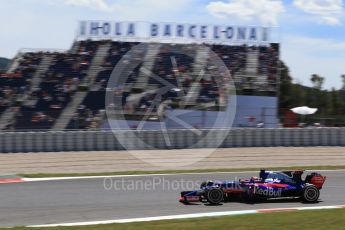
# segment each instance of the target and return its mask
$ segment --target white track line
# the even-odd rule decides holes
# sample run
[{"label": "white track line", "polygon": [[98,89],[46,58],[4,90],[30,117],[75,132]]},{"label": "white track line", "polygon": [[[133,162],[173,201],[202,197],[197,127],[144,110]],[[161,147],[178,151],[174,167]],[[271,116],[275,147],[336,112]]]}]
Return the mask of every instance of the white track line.
[{"label": "white track line", "polygon": [[[135,177],[139,177],[160,176],[166,176],[187,175],[200,175],[221,174],[236,174],[253,173],[257,173],[257,171],[239,171],[235,172],[212,172],[192,173],[176,173],[156,174],[147,174],[127,175],[119,175],[99,176],[90,176],[70,177],[57,177],[37,178],[22,178],[24,182],[31,182],[48,181],[69,180],[91,179],[108,178],[114,178]],[[345,172],[344,168],[339,170],[306,170],[306,172],[314,171],[321,172]]]},{"label": "white track line", "polygon": [[199,175],[218,174],[237,174],[252,173],[256,173],[256,171],[243,171],[241,172],[214,172],[194,173],[182,173],[162,174],[151,174],[123,175],[119,175],[99,176],[91,176],[71,177],[58,177],[38,178],[21,178],[26,182],[46,181],[65,180],[86,179],[108,178],[114,178],[133,177],[141,177],[160,176],[166,176],[185,175]]},{"label": "white track line", "polygon": [[119,219],[115,220],[95,221],[84,222],[68,223],[53,224],[41,225],[31,225],[26,227],[39,227],[37,228],[46,227],[72,226],[100,225],[101,224],[127,223],[138,222],[143,222],[163,220],[185,219],[192,218],[212,217],[231,216],[249,214],[263,213],[274,212],[295,211],[306,210],[311,210],[332,209],[345,208],[345,205],[340,205],[338,206],[325,206],[303,207],[288,208],[266,209],[253,210],[233,211],[216,212],[202,213],[191,214],[173,215],[165,216],[147,217],[141,218]]}]

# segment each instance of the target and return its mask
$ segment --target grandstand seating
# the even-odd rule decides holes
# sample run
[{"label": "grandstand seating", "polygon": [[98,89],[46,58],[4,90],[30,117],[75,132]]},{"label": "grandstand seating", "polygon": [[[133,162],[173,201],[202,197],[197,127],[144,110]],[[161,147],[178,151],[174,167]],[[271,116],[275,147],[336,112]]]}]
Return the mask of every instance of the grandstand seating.
[{"label": "grandstand seating", "polygon": [[77,53],[57,53],[53,54],[53,60],[47,72],[43,75],[41,84],[39,85],[39,89],[32,93],[32,95],[38,98],[38,102],[33,106],[21,106],[20,111],[16,116],[15,129],[50,129],[57,118],[58,118],[62,111],[69,102],[74,93],[78,90],[78,86],[80,82],[85,76],[98,45],[96,42],[80,42]]},{"label": "grandstand seating", "polygon": [[86,129],[95,128],[99,127],[102,117],[101,116],[101,110],[104,110],[105,106],[105,91],[90,91],[87,96],[82,103],[78,108],[73,117],[69,123],[67,127],[67,129]]},{"label": "grandstand seating", "polygon": [[[5,76],[0,78],[0,115],[9,107],[17,103],[18,109],[15,119],[8,127],[18,129],[50,129],[59,117],[64,108],[70,103],[73,96],[78,90],[90,90],[80,105],[66,128],[73,129],[96,128],[101,123],[102,115],[100,111],[105,109],[105,92],[107,84],[113,69],[129,50],[139,43],[133,42],[101,41],[88,41],[76,41],[71,52],[61,53],[45,53],[41,52],[35,53],[25,53],[22,58],[12,77]],[[190,90],[195,90],[197,95],[194,102],[189,102],[192,104],[212,103],[219,105],[217,100],[220,96],[216,80],[218,76],[209,73],[196,84],[192,85],[199,73],[196,69],[194,57],[197,56],[199,45],[193,44],[161,44],[159,49],[154,59],[150,59],[149,45],[138,57],[144,62],[135,67],[128,75],[125,85],[132,86],[121,89],[123,106],[127,106],[130,96],[157,89],[164,84],[155,78],[146,76],[141,69],[145,67],[145,62],[152,62],[150,71],[162,79],[182,89],[183,95],[187,95]],[[275,95],[275,88],[277,80],[277,66],[279,58],[279,51],[277,46],[260,47],[256,48],[244,46],[208,45],[211,50],[217,54],[228,68],[235,81],[236,87],[239,94],[260,95],[265,91],[270,91],[268,95]],[[11,101],[11,95],[27,93],[31,78],[37,70],[44,55],[49,55],[53,56],[52,60],[47,71],[40,76],[39,88],[29,94],[39,100],[33,106]],[[94,81],[89,83],[88,87],[82,89],[81,84],[88,74],[89,68],[100,44],[111,44],[106,54],[100,69]],[[133,104],[129,110],[137,112],[144,111],[151,105],[155,97],[155,93],[147,93],[140,100]],[[257,54],[258,61],[255,73],[248,73],[248,50],[254,50]],[[169,91],[164,94],[162,100],[171,99],[177,107],[182,95],[176,91]],[[187,54],[180,54],[173,51],[181,49]],[[213,57],[206,56],[206,61]],[[170,59],[173,55],[175,60]]]},{"label": "grandstand seating", "polygon": [[8,73],[0,75],[0,114],[5,111],[5,109],[11,106],[15,106],[15,97],[23,94],[27,91],[30,84],[31,79],[33,75],[41,61],[43,53],[34,53],[28,52],[30,53],[26,53],[20,57],[18,65],[12,73]]}]

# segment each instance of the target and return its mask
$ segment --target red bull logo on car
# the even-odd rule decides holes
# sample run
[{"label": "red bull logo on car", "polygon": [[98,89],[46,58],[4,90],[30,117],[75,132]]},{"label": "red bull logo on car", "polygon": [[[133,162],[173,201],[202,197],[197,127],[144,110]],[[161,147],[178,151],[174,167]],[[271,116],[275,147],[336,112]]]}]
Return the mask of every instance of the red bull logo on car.
[{"label": "red bull logo on car", "polygon": [[255,194],[260,195],[267,197],[280,197],[282,194],[282,189],[280,188],[275,189],[271,187],[263,188],[261,187],[260,189],[260,187],[256,189]]}]

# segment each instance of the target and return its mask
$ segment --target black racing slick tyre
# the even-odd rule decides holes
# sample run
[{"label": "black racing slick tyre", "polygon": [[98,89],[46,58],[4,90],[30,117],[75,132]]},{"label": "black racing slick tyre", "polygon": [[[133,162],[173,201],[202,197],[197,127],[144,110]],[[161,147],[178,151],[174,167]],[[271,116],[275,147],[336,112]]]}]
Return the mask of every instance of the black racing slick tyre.
[{"label": "black racing slick tyre", "polygon": [[316,201],[318,200],[320,195],[320,191],[313,185],[307,185],[303,190],[302,197],[303,201],[310,203],[318,202]]},{"label": "black racing slick tyre", "polygon": [[224,193],[222,189],[218,188],[210,188],[206,193],[206,200],[211,204],[220,204],[224,199]]}]

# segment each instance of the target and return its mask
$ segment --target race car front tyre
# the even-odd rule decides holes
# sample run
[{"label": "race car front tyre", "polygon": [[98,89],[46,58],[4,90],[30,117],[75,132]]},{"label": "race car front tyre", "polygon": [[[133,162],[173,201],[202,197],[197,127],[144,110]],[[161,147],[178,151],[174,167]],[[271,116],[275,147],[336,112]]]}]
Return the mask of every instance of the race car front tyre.
[{"label": "race car front tyre", "polygon": [[224,197],[224,193],[223,193],[222,189],[218,188],[210,188],[206,193],[206,197],[207,201],[211,204],[219,204],[223,201]]},{"label": "race car front tyre", "polygon": [[305,202],[311,203],[315,202],[319,199],[320,191],[313,185],[307,185],[303,190],[302,197]]}]

